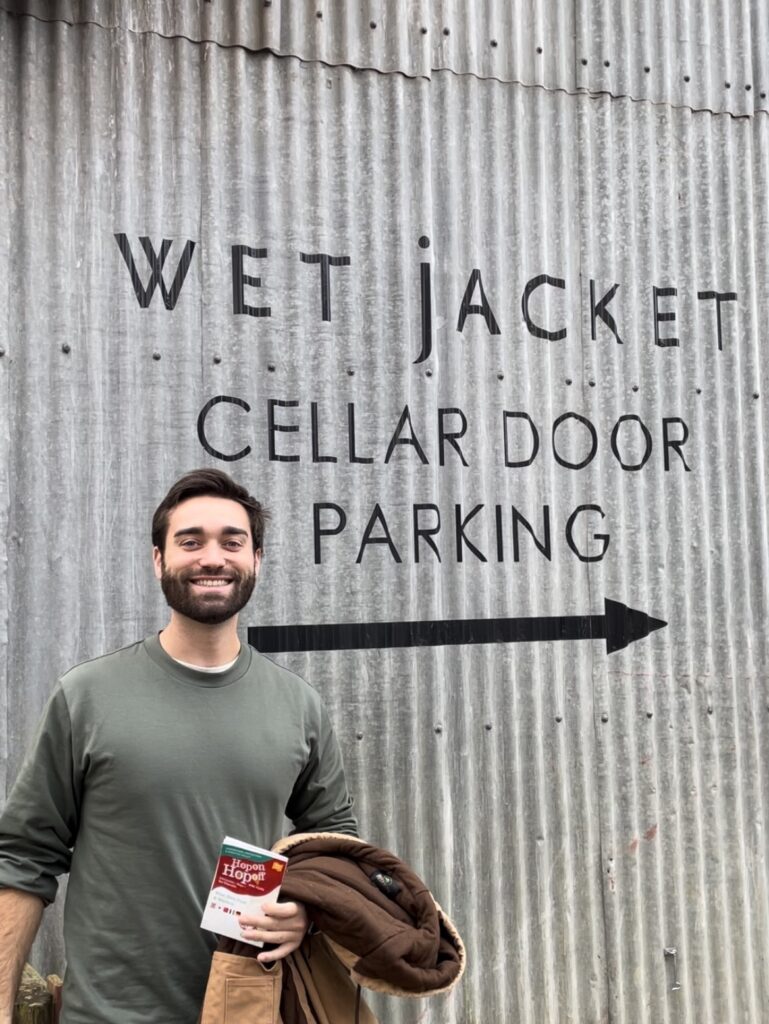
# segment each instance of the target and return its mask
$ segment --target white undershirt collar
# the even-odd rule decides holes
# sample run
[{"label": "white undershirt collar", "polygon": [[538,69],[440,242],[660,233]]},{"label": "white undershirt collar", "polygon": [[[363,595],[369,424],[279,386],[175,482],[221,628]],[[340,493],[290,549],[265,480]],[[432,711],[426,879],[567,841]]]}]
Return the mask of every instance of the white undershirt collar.
[{"label": "white undershirt collar", "polygon": [[223,673],[232,668],[238,660],[239,655],[231,661],[223,665],[213,666],[201,666],[189,663],[177,658],[172,659],[184,667],[197,671],[212,674]]}]

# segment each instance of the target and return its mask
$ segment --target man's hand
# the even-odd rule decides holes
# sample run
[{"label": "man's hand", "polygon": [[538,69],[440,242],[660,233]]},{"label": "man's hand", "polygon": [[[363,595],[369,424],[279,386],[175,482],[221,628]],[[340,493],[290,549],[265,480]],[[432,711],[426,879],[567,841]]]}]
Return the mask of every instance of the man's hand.
[{"label": "man's hand", "polygon": [[307,914],[303,904],[295,902],[280,902],[263,905],[260,913],[241,914],[239,920],[243,938],[252,941],[260,941],[277,945],[276,949],[260,953],[257,958],[261,963],[269,963],[284,958],[300,946],[309,925]]}]

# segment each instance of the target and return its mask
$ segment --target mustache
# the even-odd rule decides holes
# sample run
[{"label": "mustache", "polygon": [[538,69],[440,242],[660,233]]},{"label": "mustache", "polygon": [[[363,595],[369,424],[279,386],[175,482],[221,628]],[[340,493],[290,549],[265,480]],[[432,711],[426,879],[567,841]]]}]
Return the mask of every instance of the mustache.
[{"label": "mustache", "polygon": [[[209,569],[203,567],[194,569],[186,569],[176,574],[176,578],[182,582],[186,582],[199,578],[225,578],[239,581],[250,577],[250,572],[237,568],[213,568]],[[163,566],[163,573],[168,572]]]},{"label": "mustache", "polygon": [[213,578],[222,577],[230,577],[236,575],[242,575],[241,571],[236,569],[224,570],[210,570],[201,569],[197,570],[187,570],[183,576],[192,578],[199,577]]}]

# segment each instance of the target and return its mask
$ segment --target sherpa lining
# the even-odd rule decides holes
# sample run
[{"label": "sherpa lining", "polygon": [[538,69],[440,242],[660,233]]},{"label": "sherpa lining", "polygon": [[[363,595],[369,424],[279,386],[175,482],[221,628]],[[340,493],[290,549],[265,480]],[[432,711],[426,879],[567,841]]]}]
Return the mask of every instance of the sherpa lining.
[{"label": "sherpa lining", "polygon": [[356,842],[366,846],[366,841],[355,836],[347,834],[331,832],[316,832],[314,833],[298,833],[281,838],[273,845],[272,850],[285,856],[288,850],[290,850],[304,842],[321,839],[342,840]]}]

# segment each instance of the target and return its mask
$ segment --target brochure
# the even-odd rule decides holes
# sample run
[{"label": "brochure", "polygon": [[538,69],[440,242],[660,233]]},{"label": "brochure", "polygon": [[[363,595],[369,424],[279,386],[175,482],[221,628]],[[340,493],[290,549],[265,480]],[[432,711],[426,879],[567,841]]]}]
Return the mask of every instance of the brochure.
[{"label": "brochure", "polygon": [[254,911],[263,904],[277,901],[288,858],[281,855],[227,836],[223,841],[213,881],[201,923],[201,928],[256,946],[263,946],[262,942],[243,939],[239,921],[241,913]]}]

